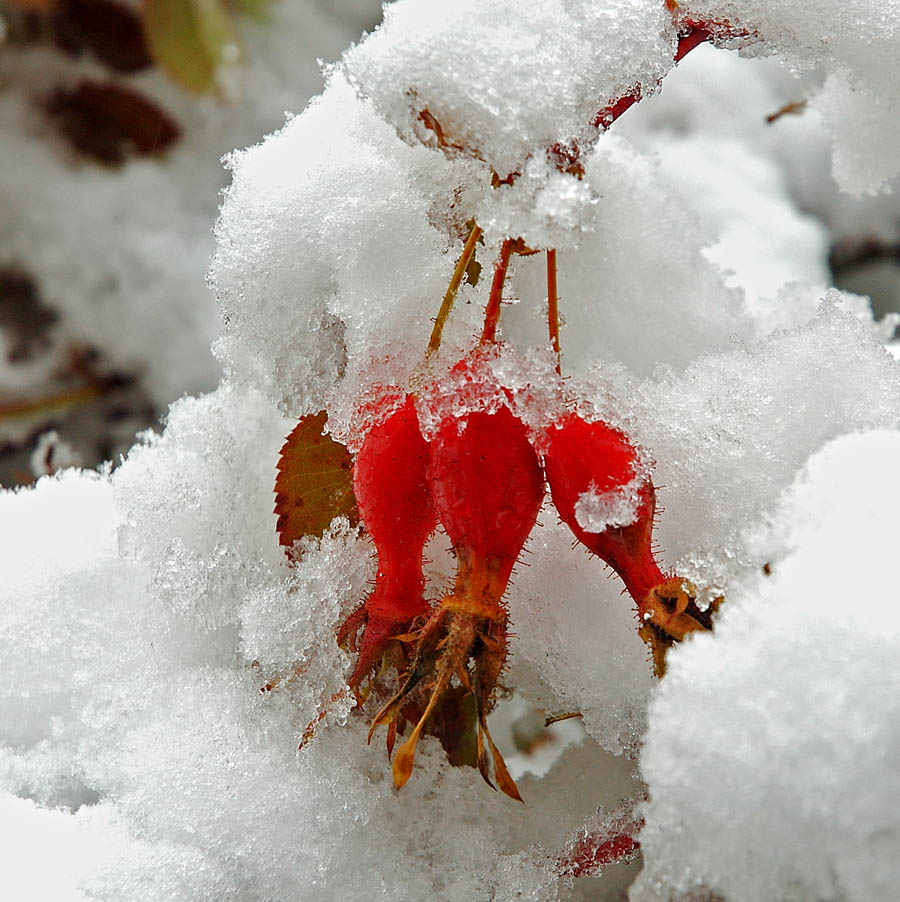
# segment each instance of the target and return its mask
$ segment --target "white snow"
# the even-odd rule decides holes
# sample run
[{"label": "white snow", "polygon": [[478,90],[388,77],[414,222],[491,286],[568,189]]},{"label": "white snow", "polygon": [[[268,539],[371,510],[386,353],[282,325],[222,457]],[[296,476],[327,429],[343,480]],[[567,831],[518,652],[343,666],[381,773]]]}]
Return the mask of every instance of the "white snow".
[{"label": "white snow", "polygon": [[650,791],[642,840],[646,866],[630,898],[668,900],[673,892],[705,885],[730,900],[836,898],[885,901],[895,896],[900,869],[892,851],[900,837],[900,782],[897,765],[900,684],[896,663],[900,642],[894,608],[895,523],[900,491],[890,473],[900,451],[900,432],[872,432],[841,437],[816,454],[783,498],[771,523],[750,539],[757,560],[769,563],[771,576],[758,569],[731,590],[713,641],[701,636],[672,653],[669,673],[654,695],[641,767]]},{"label": "white snow", "polygon": [[[765,125],[760,114],[793,86],[812,92],[817,76],[794,82],[778,64],[711,49],[689,56],[654,95],[602,135],[590,132],[590,114],[638,80],[651,89],[670,65],[675,32],[662,2],[552,3],[539,10],[498,0],[433,5],[400,0],[376,34],[349,50],[320,96],[261,144],[234,154],[209,277],[223,316],[214,350],[224,375],[215,390],[174,402],[161,433],[144,435],[114,472],[63,471],[26,490],[0,493],[0,785],[3,823],[62,862],[58,878],[38,873],[32,885],[68,898],[97,900],[294,899],[446,900],[620,898],[635,871],[611,868],[582,890],[559,867],[577,837],[640,805],[644,871],[630,891],[635,902],[707,888],[730,900],[833,898],[887,900],[896,896],[899,823],[896,594],[893,584],[900,418],[900,369],[866,301],[830,286],[827,245],[855,222],[830,192],[819,118]],[[368,722],[340,694],[351,660],[334,642],[334,626],[362,599],[373,571],[371,545],[341,521],[293,567],[276,540],[272,490],[279,447],[300,414],[327,408],[332,433],[357,444],[365,400],[414,388],[426,434],[430,418],[509,402],[534,433],[568,406],[620,428],[657,463],[659,563],[725,600],[716,629],[673,650],[665,679],[656,684],[622,584],[578,546],[547,501],[508,592],[512,637],[506,683],[538,710],[581,713],[587,737],[565,749],[546,773],[521,776],[524,807],[488,790],[474,768],[451,767],[436,739],[422,739],[410,783],[395,792],[380,730],[367,746]],[[760,32],[764,48],[804,71],[816,62],[863,94],[872,135],[889,133],[897,91],[893,6],[726,2],[715,9]],[[500,240],[510,234],[558,251],[563,379],[548,348],[544,256],[514,256],[499,329],[503,342],[474,379],[451,373],[478,336]],[[479,284],[462,286],[438,355],[424,356],[431,326],[472,218],[485,227]],[[896,145],[849,137],[834,153],[842,185],[869,191],[896,172]],[[628,522],[628,499],[587,496],[579,507],[583,527]],[[438,599],[455,567],[441,532],[427,546],[428,599]],[[582,141],[582,181],[546,164],[548,143]],[[442,153],[416,116],[426,105],[463,153]],[[866,201],[864,208],[887,232],[897,200]],[[165,355],[153,364],[190,389],[195,360],[179,372]],[[314,740],[296,751],[307,723],[328,707]],[[491,188],[490,169],[523,172],[511,185]],[[158,206],[160,246],[176,242]],[[28,880],[25,852],[11,879]]]},{"label": "white snow", "polygon": [[590,491],[582,493],[575,504],[575,515],[577,523],[588,532],[601,534],[605,529],[628,526],[636,519],[638,508],[641,482],[623,487],[611,492],[598,492],[596,486],[592,486]]}]

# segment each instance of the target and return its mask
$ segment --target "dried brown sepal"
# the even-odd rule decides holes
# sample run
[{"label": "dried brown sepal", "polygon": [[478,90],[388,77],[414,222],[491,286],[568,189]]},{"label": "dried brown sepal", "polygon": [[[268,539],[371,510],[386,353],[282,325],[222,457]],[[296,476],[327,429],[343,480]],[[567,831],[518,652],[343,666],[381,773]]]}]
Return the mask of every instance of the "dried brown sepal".
[{"label": "dried brown sepal", "polygon": [[419,112],[418,117],[422,122],[425,128],[433,133],[438,147],[446,153],[467,155],[481,160],[480,152],[476,149],[467,149],[464,145],[454,142],[448,138],[441,124],[426,106]]},{"label": "dried brown sepal", "polygon": [[278,518],[276,526],[280,544],[290,551],[298,540],[306,536],[321,538],[336,517],[345,516],[353,526],[359,521],[352,481],[352,458],[347,448],[323,432],[327,419],[325,410],[302,417],[289,435],[280,451],[275,484],[275,512]]},{"label": "dried brown sepal", "polygon": [[[369,740],[379,725],[385,724],[395,732],[398,721],[409,720],[415,723],[411,733],[393,755],[393,774],[395,786],[400,789],[412,775],[416,745],[423,731],[430,725],[446,696],[458,690],[450,684],[454,677],[458,679],[462,693],[473,696],[477,723],[475,763],[488,785],[519,801],[523,800],[487,727],[486,719],[506,655],[505,631],[499,622],[454,608],[452,596],[445,599],[418,634],[415,656],[401,689],[385,704],[372,721],[369,733]],[[451,734],[466,735],[465,724],[456,724]]]},{"label": "dried brown sepal", "polygon": [[712,630],[714,617],[724,599],[718,596],[704,611],[696,604],[696,588],[690,583],[677,577],[671,577],[653,588],[641,608],[643,620],[639,635],[650,648],[656,678],[664,676],[666,668],[666,653],[676,642],[681,641],[688,633]]},{"label": "dried brown sepal", "polygon": [[298,748],[299,752],[315,737],[318,727],[327,715],[334,704],[344,698],[347,693],[347,689],[345,688],[335,692],[311,721],[307,725],[302,735]]},{"label": "dried brown sepal", "polygon": [[557,142],[548,149],[548,160],[561,172],[575,176],[579,180],[583,179],[585,171],[581,158],[581,151],[577,141],[567,143]]},{"label": "dried brown sepal", "polygon": [[58,87],[44,102],[44,109],[71,146],[80,153],[101,163],[112,166],[121,165],[130,155],[145,156],[160,153],[174,143],[180,135],[180,128],[160,107],[136,91],[114,84],[83,80],[73,89]]}]

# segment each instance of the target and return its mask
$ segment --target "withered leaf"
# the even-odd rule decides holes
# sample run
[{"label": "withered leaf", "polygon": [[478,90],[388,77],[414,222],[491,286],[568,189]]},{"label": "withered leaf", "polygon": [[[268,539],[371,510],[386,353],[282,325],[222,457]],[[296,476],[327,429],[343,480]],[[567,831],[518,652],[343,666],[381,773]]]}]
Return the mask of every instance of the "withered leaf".
[{"label": "withered leaf", "polygon": [[472,286],[476,286],[478,283],[482,269],[482,264],[477,261],[473,255],[466,268],[466,283]]},{"label": "withered leaf", "polygon": [[179,137],[180,130],[173,120],[154,103],[135,91],[118,85],[83,80],[73,89],[58,87],[45,101],[45,109],[74,149],[106,165],[120,165],[131,154],[143,156],[163,151]]},{"label": "withered leaf", "polygon": [[325,410],[302,417],[287,439],[280,452],[275,483],[275,510],[280,544],[290,549],[296,541],[307,535],[321,538],[335,517],[346,516],[354,526],[359,521],[352,481],[352,459],[347,447],[322,433],[328,417]]},{"label": "withered leaf", "polygon": [[135,11],[122,3],[111,0],[63,0],[56,7],[52,20],[54,35],[58,46],[75,55],[87,49],[102,62],[115,71],[124,72],[135,72],[152,65],[140,18]]},{"label": "withered leaf", "polygon": [[145,31],[152,55],[162,68],[184,88],[200,93],[214,92],[218,86],[219,70],[228,57],[236,55],[238,46],[232,17],[226,0],[143,0],[141,11]]},{"label": "withered leaf", "polygon": [[20,9],[26,12],[46,13],[53,9],[56,4],[56,0],[9,0],[12,6]]},{"label": "withered leaf", "polygon": [[0,332],[5,333],[7,343],[6,358],[12,363],[24,361],[34,356],[39,349],[50,345],[49,331],[59,316],[54,310],[43,303],[36,283],[29,273],[16,267],[0,267]]},{"label": "withered leaf", "polygon": [[477,715],[474,696],[461,685],[447,689],[426,723],[425,733],[438,738],[447,754],[449,762],[454,766],[476,766],[476,737]]}]

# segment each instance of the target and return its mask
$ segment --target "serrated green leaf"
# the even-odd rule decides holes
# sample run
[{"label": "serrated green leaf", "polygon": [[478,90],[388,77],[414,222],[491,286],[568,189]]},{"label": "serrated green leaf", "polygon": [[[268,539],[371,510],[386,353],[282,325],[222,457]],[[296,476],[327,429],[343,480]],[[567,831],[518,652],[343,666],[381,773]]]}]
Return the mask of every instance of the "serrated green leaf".
[{"label": "serrated green leaf", "polygon": [[151,54],[161,67],[176,81],[186,89],[200,93],[215,92],[219,87],[219,72],[224,63],[235,61],[238,46],[233,20],[225,0],[143,0],[141,15]]}]

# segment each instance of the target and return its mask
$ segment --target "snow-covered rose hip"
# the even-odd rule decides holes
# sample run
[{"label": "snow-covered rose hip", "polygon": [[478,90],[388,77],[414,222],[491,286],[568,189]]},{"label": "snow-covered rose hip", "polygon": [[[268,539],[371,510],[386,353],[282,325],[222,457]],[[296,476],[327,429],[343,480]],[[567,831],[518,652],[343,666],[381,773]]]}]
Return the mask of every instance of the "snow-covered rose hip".
[{"label": "snow-covered rose hip", "polygon": [[544,463],[553,501],[562,519],[582,544],[612,567],[621,578],[634,601],[641,621],[640,636],[651,646],[657,675],[663,675],[665,650],[690,632],[711,629],[711,611],[700,611],[695,601],[694,587],[679,577],[662,573],[652,549],[652,534],[656,505],[655,488],[639,453],[622,432],[601,421],[588,422],[575,413],[569,413],[546,430]]}]

